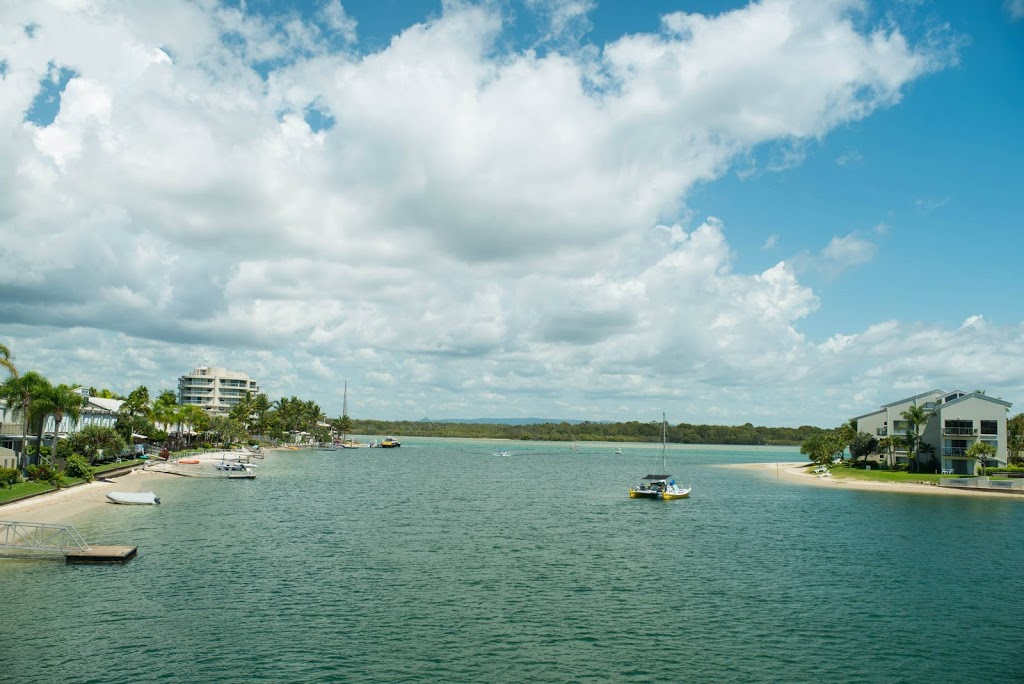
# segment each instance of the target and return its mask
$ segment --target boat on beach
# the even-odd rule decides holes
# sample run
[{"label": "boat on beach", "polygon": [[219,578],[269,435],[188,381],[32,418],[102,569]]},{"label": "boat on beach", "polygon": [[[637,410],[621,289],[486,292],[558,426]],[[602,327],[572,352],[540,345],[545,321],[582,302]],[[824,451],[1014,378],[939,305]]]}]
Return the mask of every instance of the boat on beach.
[{"label": "boat on beach", "polygon": [[113,491],[107,493],[106,496],[112,503],[126,505],[154,505],[160,503],[160,499],[152,492],[127,492]]},{"label": "boat on beach", "polygon": [[662,474],[645,474],[638,485],[629,489],[629,498],[646,498],[670,500],[687,498],[690,494],[692,487],[680,487],[670,474],[664,474],[667,469],[666,464],[666,421],[663,413],[662,428]]},{"label": "boat on beach", "polygon": [[183,458],[147,463],[143,468],[148,471],[159,472],[189,477],[241,479],[255,479],[257,466],[251,462],[251,458],[264,458],[261,453],[243,449],[238,450],[223,450],[199,453]]}]

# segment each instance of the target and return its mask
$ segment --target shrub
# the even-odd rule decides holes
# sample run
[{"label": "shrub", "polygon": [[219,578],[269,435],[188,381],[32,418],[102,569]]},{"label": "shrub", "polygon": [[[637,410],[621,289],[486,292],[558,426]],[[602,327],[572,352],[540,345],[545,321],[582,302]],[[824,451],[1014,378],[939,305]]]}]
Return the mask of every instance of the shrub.
[{"label": "shrub", "polygon": [[52,465],[45,464],[32,465],[27,467],[28,479],[47,483],[55,487],[60,488],[62,484],[60,475],[56,469]]},{"label": "shrub", "polygon": [[16,468],[10,468],[0,467],[0,484],[9,488],[14,484],[21,482],[21,472]]},{"label": "shrub", "polygon": [[79,454],[74,454],[68,457],[64,472],[67,477],[84,479],[88,482],[93,480],[94,474],[93,468],[89,464],[85,457]]}]

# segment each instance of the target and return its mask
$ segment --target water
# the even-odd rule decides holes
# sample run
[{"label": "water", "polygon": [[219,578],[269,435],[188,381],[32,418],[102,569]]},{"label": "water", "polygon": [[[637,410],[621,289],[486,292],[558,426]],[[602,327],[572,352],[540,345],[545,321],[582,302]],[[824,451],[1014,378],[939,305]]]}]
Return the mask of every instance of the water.
[{"label": "water", "polygon": [[0,560],[0,682],[680,682],[937,682],[1024,681],[1024,665],[1012,654],[1022,634],[1013,586],[1024,564],[1024,501],[846,491],[789,484],[762,473],[715,467],[724,463],[802,459],[795,449],[673,448],[669,470],[696,488],[691,499],[671,502],[628,499],[626,487],[660,462],[656,445],[625,445],[621,456],[609,445],[583,445],[578,453],[561,444],[408,439],[401,449],[281,452],[268,456],[254,482],[163,477],[152,485],[164,502],[160,507],[102,506],[75,524],[90,542],[138,544],[141,555],[124,566],[65,566],[61,562]]}]

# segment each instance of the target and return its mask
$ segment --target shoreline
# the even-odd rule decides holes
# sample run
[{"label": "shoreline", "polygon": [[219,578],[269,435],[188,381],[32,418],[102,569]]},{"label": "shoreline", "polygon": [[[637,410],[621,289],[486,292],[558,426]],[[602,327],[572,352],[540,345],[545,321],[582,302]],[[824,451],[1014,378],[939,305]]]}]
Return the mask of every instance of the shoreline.
[{"label": "shoreline", "polygon": [[804,485],[849,490],[935,495],[974,496],[1022,499],[1021,495],[1008,492],[977,489],[973,490],[939,486],[926,483],[904,482],[885,482],[834,477],[820,478],[809,472],[810,463],[806,462],[764,463],[723,464],[719,467],[749,470],[758,472],[761,476]]},{"label": "shoreline", "polygon": [[82,514],[95,508],[106,505],[114,505],[106,497],[107,493],[113,491],[147,491],[153,481],[165,477],[174,477],[165,473],[143,471],[141,466],[106,482],[99,480],[45,493],[0,505],[0,520],[15,522],[28,522],[52,524],[72,524]]}]

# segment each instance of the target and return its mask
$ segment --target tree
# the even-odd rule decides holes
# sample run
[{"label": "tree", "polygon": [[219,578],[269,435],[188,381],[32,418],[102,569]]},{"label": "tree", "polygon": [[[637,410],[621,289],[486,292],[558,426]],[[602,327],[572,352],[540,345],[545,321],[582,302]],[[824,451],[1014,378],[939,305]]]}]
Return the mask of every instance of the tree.
[{"label": "tree", "polygon": [[810,437],[801,444],[800,452],[808,456],[814,462],[824,466],[830,466],[835,457],[841,457],[845,449],[842,436],[836,433],[824,433]]},{"label": "tree", "polygon": [[901,417],[908,423],[907,440],[908,454],[911,464],[911,468],[912,472],[917,472],[919,463],[918,460],[920,449],[920,430],[927,422],[930,416],[930,412],[926,411],[919,406],[914,404],[901,413]]},{"label": "tree", "polygon": [[1008,462],[1018,465],[1024,465],[1024,412],[1007,420],[1007,442]]},{"label": "tree", "polygon": [[119,411],[122,417],[127,419],[123,421],[118,421],[119,432],[126,441],[130,441],[137,427],[136,417],[148,418],[151,411],[148,387],[140,386],[129,394],[122,404]]},{"label": "tree", "polygon": [[37,372],[30,371],[21,376],[11,378],[0,387],[0,397],[6,400],[13,415],[21,418],[23,431],[19,455],[23,476],[27,475],[28,457],[26,448],[31,404],[43,389],[50,384],[46,378]]},{"label": "tree", "polygon": [[877,441],[877,448],[880,454],[883,453],[886,455],[885,462],[887,466],[894,462],[894,455],[898,440],[895,436],[885,436]]},{"label": "tree", "polygon": [[866,460],[869,455],[876,452],[878,448],[878,440],[874,437],[867,433],[859,432],[852,437],[848,443],[852,459],[855,460],[859,459]]},{"label": "tree", "polygon": [[86,457],[90,466],[94,463],[101,450],[116,455],[124,451],[128,445],[119,433],[113,428],[102,426],[90,425],[85,427],[81,431],[72,434],[66,439],[59,442],[57,446],[57,455],[66,460],[71,454],[79,454]]},{"label": "tree", "polygon": [[18,378],[18,372],[11,358],[11,354],[9,348],[1,343],[0,346],[0,367],[6,369],[12,378]]},{"label": "tree", "polygon": [[966,456],[975,459],[979,464],[982,470],[982,475],[984,475],[988,459],[994,457],[996,453],[996,448],[988,442],[978,441],[966,450]]},{"label": "tree", "polygon": [[191,447],[191,439],[193,434],[205,431],[209,426],[210,418],[203,409],[196,405],[192,404],[188,404],[180,407],[178,417],[181,423],[186,429],[188,444]]},{"label": "tree", "polygon": [[38,440],[37,444],[41,446],[45,420],[52,415],[54,420],[53,450],[54,454],[61,424],[66,416],[77,422],[81,414],[81,409],[84,403],[84,399],[77,391],[66,385],[61,385],[44,388],[40,395],[32,404],[32,412],[38,414],[39,424]]}]

